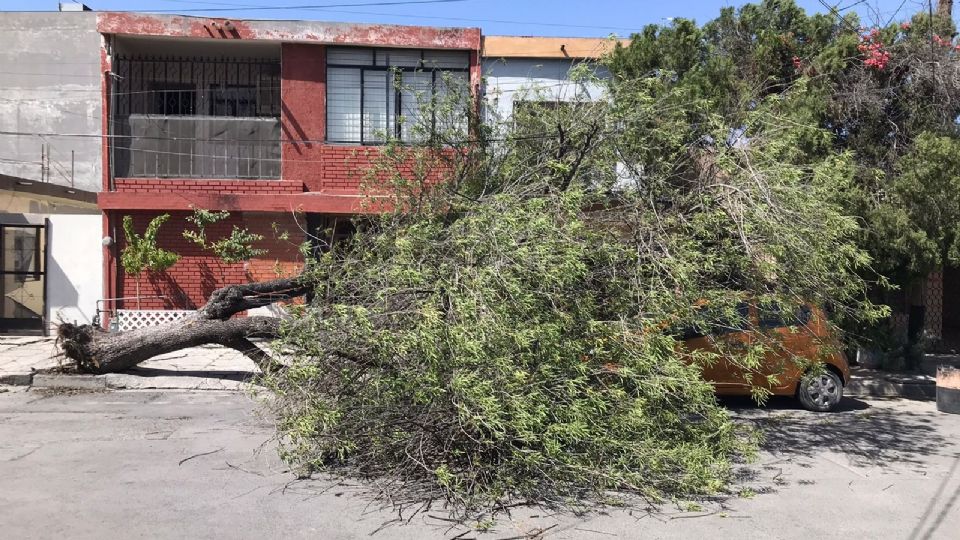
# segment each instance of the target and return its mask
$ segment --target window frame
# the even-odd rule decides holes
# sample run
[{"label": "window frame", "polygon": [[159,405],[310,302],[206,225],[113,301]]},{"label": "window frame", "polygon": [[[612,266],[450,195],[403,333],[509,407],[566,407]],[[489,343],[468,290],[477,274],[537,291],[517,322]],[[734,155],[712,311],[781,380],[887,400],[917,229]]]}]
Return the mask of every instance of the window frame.
[{"label": "window frame", "polygon": [[[466,73],[469,85],[470,61],[469,51],[456,49],[399,49],[407,51],[417,51],[419,55],[418,66],[403,66],[377,65],[378,55],[397,49],[382,47],[338,47],[327,47],[325,51],[325,77],[328,97],[330,85],[328,74],[330,68],[343,69],[358,69],[360,74],[359,83],[360,96],[359,101],[359,140],[330,139],[330,115],[329,99],[326,100],[324,112],[325,120],[325,142],[335,144],[358,144],[362,146],[378,146],[387,144],[388,140],[366,141],[365,136],[364,114],[365,108],[365,71],[412,73],[431,73],[430,93],[432,98],[437,94],[437,73]],[[397,88],[394,80],[388,74],[385,78],[385,87],[386,97],[384,101],[385,123],[389,132],[392,126],[392,137],[402,144],[414,143],[402,138],[402,123],[397,121],[403,114],[402,88]],[[427,67],[425,56],[426,51],[439,51],[463,53],[467,59],[467,66],[463,68],[441,67]],[[371,51],[371,65],[329,62],[329,52],[331,48]],[[431,125],[434,132],[436,128],[436,111],[432,111]],[[393,98],[393,117],[390,116],[390,104]]]}]

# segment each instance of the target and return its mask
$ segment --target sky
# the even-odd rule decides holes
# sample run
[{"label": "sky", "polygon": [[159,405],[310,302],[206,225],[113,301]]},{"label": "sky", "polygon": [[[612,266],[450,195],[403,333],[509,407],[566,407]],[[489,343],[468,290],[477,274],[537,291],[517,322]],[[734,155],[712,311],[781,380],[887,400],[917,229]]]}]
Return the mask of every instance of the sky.
[{"label": "sky", "polygon": [[[237,0],[86,0],[87,5],[96,10],[163,12],[242,19],[301,19],[442,26],[479,26],[486,35],[607,36],[613,33],[626,36],[648,24],[668,24],[671,18],[691,18],[702,24],[717,16],[721,7],[742,5],[748,2],[731,0]],[[826,4],[857,12],[866,23],[906,20],[912,14],[927,7],[927,0],[822,0]],[[56,0],[0,0],[0,10],[29,11],[58,9]],[[820,0],[796,0],[807,11],[827,11]]]}]

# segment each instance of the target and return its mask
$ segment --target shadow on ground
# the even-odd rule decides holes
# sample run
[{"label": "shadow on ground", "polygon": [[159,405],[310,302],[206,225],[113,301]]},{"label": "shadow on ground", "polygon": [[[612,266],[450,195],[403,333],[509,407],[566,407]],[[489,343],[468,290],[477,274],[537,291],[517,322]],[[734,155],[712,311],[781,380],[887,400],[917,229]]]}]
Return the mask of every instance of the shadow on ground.
[{"label": "shadow on ground", "polygon": [[211,370],[188,370],[166,369],[143,367],[136,367],[119,373],[149,378],[158,377],[189,377],[204,378],[242,382],[252,382],[256,376],[253,372],[239,371]]},{"label": "shadow on ground", "polygon": [[758,406],[748,398],[722,398],[721,403],[730,409],[736,419],[751,423],[762,430],[764,437],[762,448],[772,454],[784,457],[811,457],[826,452],[838,452],[846,455],[854,466],[885,466],[892,463],[922,465],[924,456],[935,455],[948,441],[939,433],[930,413],[891,407],[872,407],[867,403],[853,398],[844,398],[837,410],[830,413],[816,413],[803,410],[795,400],[786,398],[772,398],[766,406]]}]

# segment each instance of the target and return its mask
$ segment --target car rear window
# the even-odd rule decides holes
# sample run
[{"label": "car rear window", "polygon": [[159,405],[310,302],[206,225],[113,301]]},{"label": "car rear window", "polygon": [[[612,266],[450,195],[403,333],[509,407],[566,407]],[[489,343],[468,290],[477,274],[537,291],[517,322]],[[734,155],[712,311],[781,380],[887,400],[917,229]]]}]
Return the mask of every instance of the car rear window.
[{"label": "car rear window", "polygon": [[740,302],[735,308],[734,314],[714,311],[706,309],[702,310],[699,315],[701,320],[693,325],[679,329],[675,333],[680,339],[685,340],[711,335],[719,335],[747,330],[749,326],[749,304]]},{"label": "car rear window", "polygon": [[788,312],[782,309],[780,305],[776,303],[758,305],[758,322],[761,329],[769,329],[783,327],[804,326],[810,321],[812,312],[808,306],[799,306]]}]

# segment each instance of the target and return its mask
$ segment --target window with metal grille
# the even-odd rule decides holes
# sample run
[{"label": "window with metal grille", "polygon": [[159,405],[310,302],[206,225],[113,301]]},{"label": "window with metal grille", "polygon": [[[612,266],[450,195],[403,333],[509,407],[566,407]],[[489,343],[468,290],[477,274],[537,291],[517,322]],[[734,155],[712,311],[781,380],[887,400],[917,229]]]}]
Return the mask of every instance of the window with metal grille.
[{"label": "window with metal grille", "polygon": [[116,177],[181,178],[280,178],[280,61],[275,59],[260,59],[142,56],[118,55],[114,61],[114,73],[111,97],[111,174]]},{"label": "window with metal grille", "polygon": [[113,115],[126,116],[134,114],[173,116],[270,117],[280,117],[280,64],[279,60],[212,58],[172,58],[156,56],[130,56],[118,55],[114,60]]},{"label": "window with metal grille", "polygon": [[429,118],[425,117],[424,104],[435,103],[450,96],[468,96],[469,56],[467,52],[396,49],[380,49],[337,47],[327,49],[327,140],[331,142],[369,144],[381,144],[390,138],[412,143],[424,134],[424,125],[431,132],[461,133],[466,137],[467,125],[466,102],[462,113],[446,114],[438,118],[437,107],[429,107]]}]

